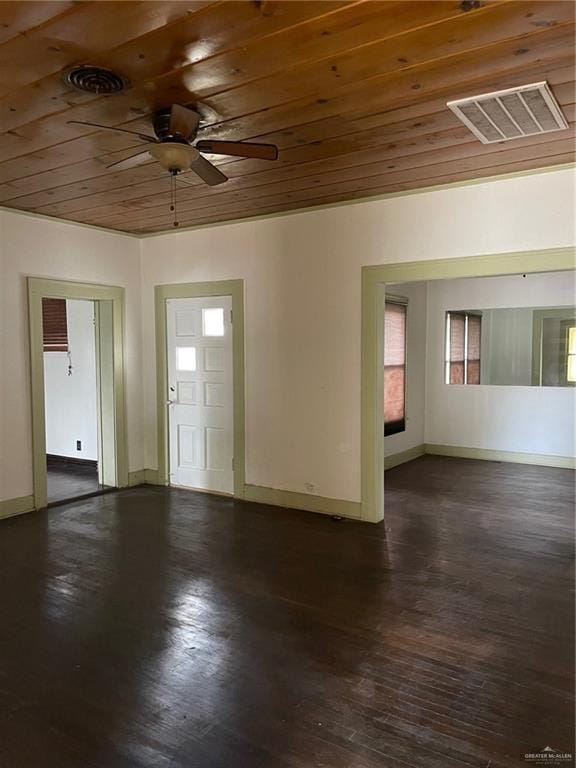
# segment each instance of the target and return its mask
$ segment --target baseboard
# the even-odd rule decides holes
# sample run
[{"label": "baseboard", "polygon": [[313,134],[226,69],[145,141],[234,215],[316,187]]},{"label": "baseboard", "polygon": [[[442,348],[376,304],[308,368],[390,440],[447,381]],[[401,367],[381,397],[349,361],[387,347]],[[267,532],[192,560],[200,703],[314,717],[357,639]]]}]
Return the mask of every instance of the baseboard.
[{"label": "baseboard", "polygon": [[128,473],[128,485],[129,487],[146,484],[153,485],[163,485],[158,480],[158,470],[154,469],[143,469]]},{"label": "baseboard", "polygon": [[385,456],[384,463],[384,467],[385,471],[393,468],[407,462],[411,461],[424,455],[425,453],[425,448],[424,444],[420,444],[404,451],[387,456]]},{"label": "baseboard", "polygon": [[157,469],[144,469],[145,483],[153,485],[164,485],[164,483],[160,482],[158,475],[159,474]]},{"label": "baseboard", "polygon": [[243,500],[270,505],[350,518],[357,520],[361,520],[361,502],[356,502],[319,496],[315,495],[282,490],[253,485],[246,485]]},{"label": "baseboard", "polygon": [[128,487],[131,487],[141,485],[145,483],[145,470],[136,470],[138,471],[128,472]]},{"label": "baseboard", "polygon": [[6,518],[34,511],[34,496],[32,495],[0,501],[0,519]]},{"label": "baseboard", "polygon": [[92,467],[97,468],[98,464],[97,460],[94,460],[82,458],[51,454],[46,454],[47,462],[60,463],[69,463],[83,465]]},{"label": "baseboard", "polygon": [[425,444],[424,448],[427,454],[482,460],[517,463],[571,469],[576,469],[576,458],[551,455],[523,453],[445,445]]}]

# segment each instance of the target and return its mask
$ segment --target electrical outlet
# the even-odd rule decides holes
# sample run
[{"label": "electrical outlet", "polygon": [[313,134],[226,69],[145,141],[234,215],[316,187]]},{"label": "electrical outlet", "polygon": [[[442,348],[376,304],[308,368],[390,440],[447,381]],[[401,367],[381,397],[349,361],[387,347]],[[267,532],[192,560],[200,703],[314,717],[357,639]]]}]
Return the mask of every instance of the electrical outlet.
[{"label": "electrical outlet", "polygon": [[82,449],[82,444],[81,440],[77,440],[76,443],[76,449],[77,451],[81,451]]}]

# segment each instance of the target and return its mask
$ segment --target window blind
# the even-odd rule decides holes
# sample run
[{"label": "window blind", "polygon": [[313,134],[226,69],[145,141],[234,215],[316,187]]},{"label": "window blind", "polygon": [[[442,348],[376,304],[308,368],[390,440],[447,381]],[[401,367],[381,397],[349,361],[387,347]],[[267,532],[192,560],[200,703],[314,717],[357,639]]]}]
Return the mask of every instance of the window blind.
[{"label": "window blind", "polygon": [[470,314],[467,317],[468,328],[467,329],[467,375],[466,384],[480,384],[480,352],[481,330],[481,316]]},{"label": "window blind", "polygon": [[481,322],[481,315],[465,312],[446,312],[446,384],[480,384]]},{"label": "window blind", "polygon": [[449,327],[450,331],[449,348],[449,384],[464,384],[465,335],[465,315],[457,313],[449,312]]},{"label": "window blind", "polygon": [[406,305],[387,301],[385,305],[385,339],[384,362],[384,409],[385,435],[394,434],[405,430],[405,400],[406,366]]},{"label": "window blind", "polygon": [[45,352],[56,351],[68,352],[68,333],[67,324],[66,299],[43,298],[42,303],[43,335],[43,348]]}]

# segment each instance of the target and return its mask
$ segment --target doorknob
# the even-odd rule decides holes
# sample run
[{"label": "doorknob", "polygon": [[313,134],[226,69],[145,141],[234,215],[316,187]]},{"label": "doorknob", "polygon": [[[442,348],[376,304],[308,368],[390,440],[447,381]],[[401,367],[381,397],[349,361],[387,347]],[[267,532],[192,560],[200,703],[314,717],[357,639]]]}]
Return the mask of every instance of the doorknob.
[{"label": "doorknob", "polygon": [[168,406],[174,404],[174,401],[170,400],[167,400],[166,402],[166,406],[167,404]]}]

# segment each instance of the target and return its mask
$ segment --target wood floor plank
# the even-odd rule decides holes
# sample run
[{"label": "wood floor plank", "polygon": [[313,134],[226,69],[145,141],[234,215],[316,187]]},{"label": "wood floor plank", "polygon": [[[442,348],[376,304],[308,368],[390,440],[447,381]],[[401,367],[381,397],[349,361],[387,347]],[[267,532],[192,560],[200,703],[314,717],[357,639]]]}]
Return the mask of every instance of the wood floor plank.
[{"label": "wood floor plank", "polygon": [[370,525],[168,488],[142,487],[1,521],[0,577],[12,586],[3,596],[3,630],[0,634],[0,763],[11,768],[196,768],[313,768],[521,768],[525,754],[550,746],[574,753],[573,570],[574,472],[561,469],[427,456],[386,472],[386,524]]}]

